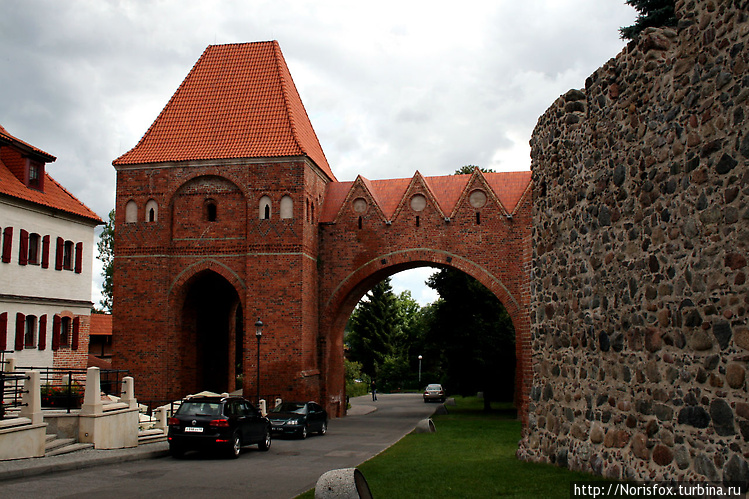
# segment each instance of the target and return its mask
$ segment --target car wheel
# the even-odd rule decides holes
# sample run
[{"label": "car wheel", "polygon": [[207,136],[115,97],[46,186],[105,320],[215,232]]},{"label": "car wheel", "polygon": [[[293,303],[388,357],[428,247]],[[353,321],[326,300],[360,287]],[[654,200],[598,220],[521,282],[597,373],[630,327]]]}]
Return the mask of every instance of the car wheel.
[{"label": "car wheel", "polygon": [[327,422],[323,422],[319,432],[318,432],[321,436],[326,434],[327,430]]},{"label": "car wheel", "polygon": [[238,458],[241,450],[241,438],[239,432],[235,432],[232,437],[232,444],[229,450],[229,457],[234,458],[234,459]]},{"label": "car wheel", "polygon": [[178,459],[183,457],[185,452],[183,448],[181,446],[174,444],[170,444],[169,447],[169,451],[171,456]]},{"label": "car wheel", "polygon": [[299,433],[299,438],[302,439],[306,439],[308,434],[307,427],[306,425],[302,427]]},{"label": "car wheel", "polygon": [[268,451],[271,445],[271,433],[269,429],[266,429],[264,439],[260,442],[258,444],[258,449],[262,451]]}]

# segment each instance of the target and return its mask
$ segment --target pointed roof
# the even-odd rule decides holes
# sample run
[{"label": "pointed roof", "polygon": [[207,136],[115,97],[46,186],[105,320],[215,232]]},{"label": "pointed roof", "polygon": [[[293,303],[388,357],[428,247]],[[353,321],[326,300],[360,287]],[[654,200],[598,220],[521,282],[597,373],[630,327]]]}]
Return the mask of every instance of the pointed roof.
[{"label": "pointed roof", "polygon": [[217,159],[307,156],[333,181],[335,178],[328,164],[277,42],[261,42],[208,46],[205,51],[162,111],[136,146],[113,162],[114,166],[149,163]]},{"label": "pointed roof", "polygon": [[[98,224],[104,223],[101,218],[45,172],[44,188],[43,192],[26,186],[8,167],[0,158],[0,195],[4,195],[78,216],[92,221]],[[0,144],[15,148],[25,154],[29,154],[46,163],[55,161],[55,157],[11,135],[0,124]]]}]

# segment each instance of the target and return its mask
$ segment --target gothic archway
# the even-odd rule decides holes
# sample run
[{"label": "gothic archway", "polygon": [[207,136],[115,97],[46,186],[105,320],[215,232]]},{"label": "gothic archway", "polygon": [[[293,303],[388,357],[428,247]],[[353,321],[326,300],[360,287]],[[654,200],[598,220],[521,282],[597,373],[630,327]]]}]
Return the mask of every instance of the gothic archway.
[{"label": "gothic archway", "polygon": [[229,392],[235,389],[235,380],[242,363],[236,360],[242,358],[243,332],[242,309],[237,291],[223,276],[209,269],[196,274],[183,285],[183,299],[180,310],[179,330],[180,360],[179,358],[182,393],[194,393],[204,390],[219,392]]}]

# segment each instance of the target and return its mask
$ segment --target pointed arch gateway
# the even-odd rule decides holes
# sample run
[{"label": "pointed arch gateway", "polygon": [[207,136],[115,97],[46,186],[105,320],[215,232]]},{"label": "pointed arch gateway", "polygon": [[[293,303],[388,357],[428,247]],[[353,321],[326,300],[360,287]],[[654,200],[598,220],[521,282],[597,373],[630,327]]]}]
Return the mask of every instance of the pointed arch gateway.
[{"label": "pointed arch gateway", "polygon": [[360,175],[354,182],[329,184],[321,222],[320,279],[320,334],[325,340],[321,354],[321,371],[325,373],[323,388],[334,413],[344,404],[339,394],[343,393],[343,333],[347,320],[360,298],[379,281],[398,272],[419,267],[454,268],[478,280],[496,296],[508,312],[515,328],[516,345],[515,403],[522,421],[526,423],[532,373],[530,351],[530,315],[528,310],[532,198],[530,194],[530,172],[504,173],[483,173],[477,169],[471,174],[424,178],[418,171],[409,179],[368,180]]},{"label": "pointed arch gateway", "polygon": [[177,334],[174,352],[180,353],[174,358],[177,377],[178,393],[196,393],[206,390],[219,393],[235,391],[237,376],[242,373],[244,342],[243,309],[240,297],[234,285],[217,271],[208,269],[198,271],[179,285],[174,302],[174,312],[176,316]]}]

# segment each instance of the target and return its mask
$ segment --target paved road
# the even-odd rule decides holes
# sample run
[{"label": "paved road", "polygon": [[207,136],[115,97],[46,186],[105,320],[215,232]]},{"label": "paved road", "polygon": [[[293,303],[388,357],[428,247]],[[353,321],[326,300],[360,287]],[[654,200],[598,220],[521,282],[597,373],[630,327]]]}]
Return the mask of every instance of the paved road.
[{"label": "paved road", "polygon": [[424,404],[419,394],[387,394],[378,396],[378,401],[373,403],[369,397],[352,398],[352,406],[376,406],[377,410],[366,414],[349,416],[330,421],[328,434],[324,436],[311,436],[306,441],[275,438],[268,453],[258,451],[255,446],[245,449],[238,460],[227,460],[189,453],[185,459],[177,460],[169,457],[143,460],[56,473],[0,482],[0,497],[27,498],[101,497],[112,498],[177,498],[184,499],[193,497],[248,498],[291,498],[313,487],[320,475],[329,470],[356,466],[390,446],[412,430],[420,420],[430,416],[437,406],[431,404]]}]

